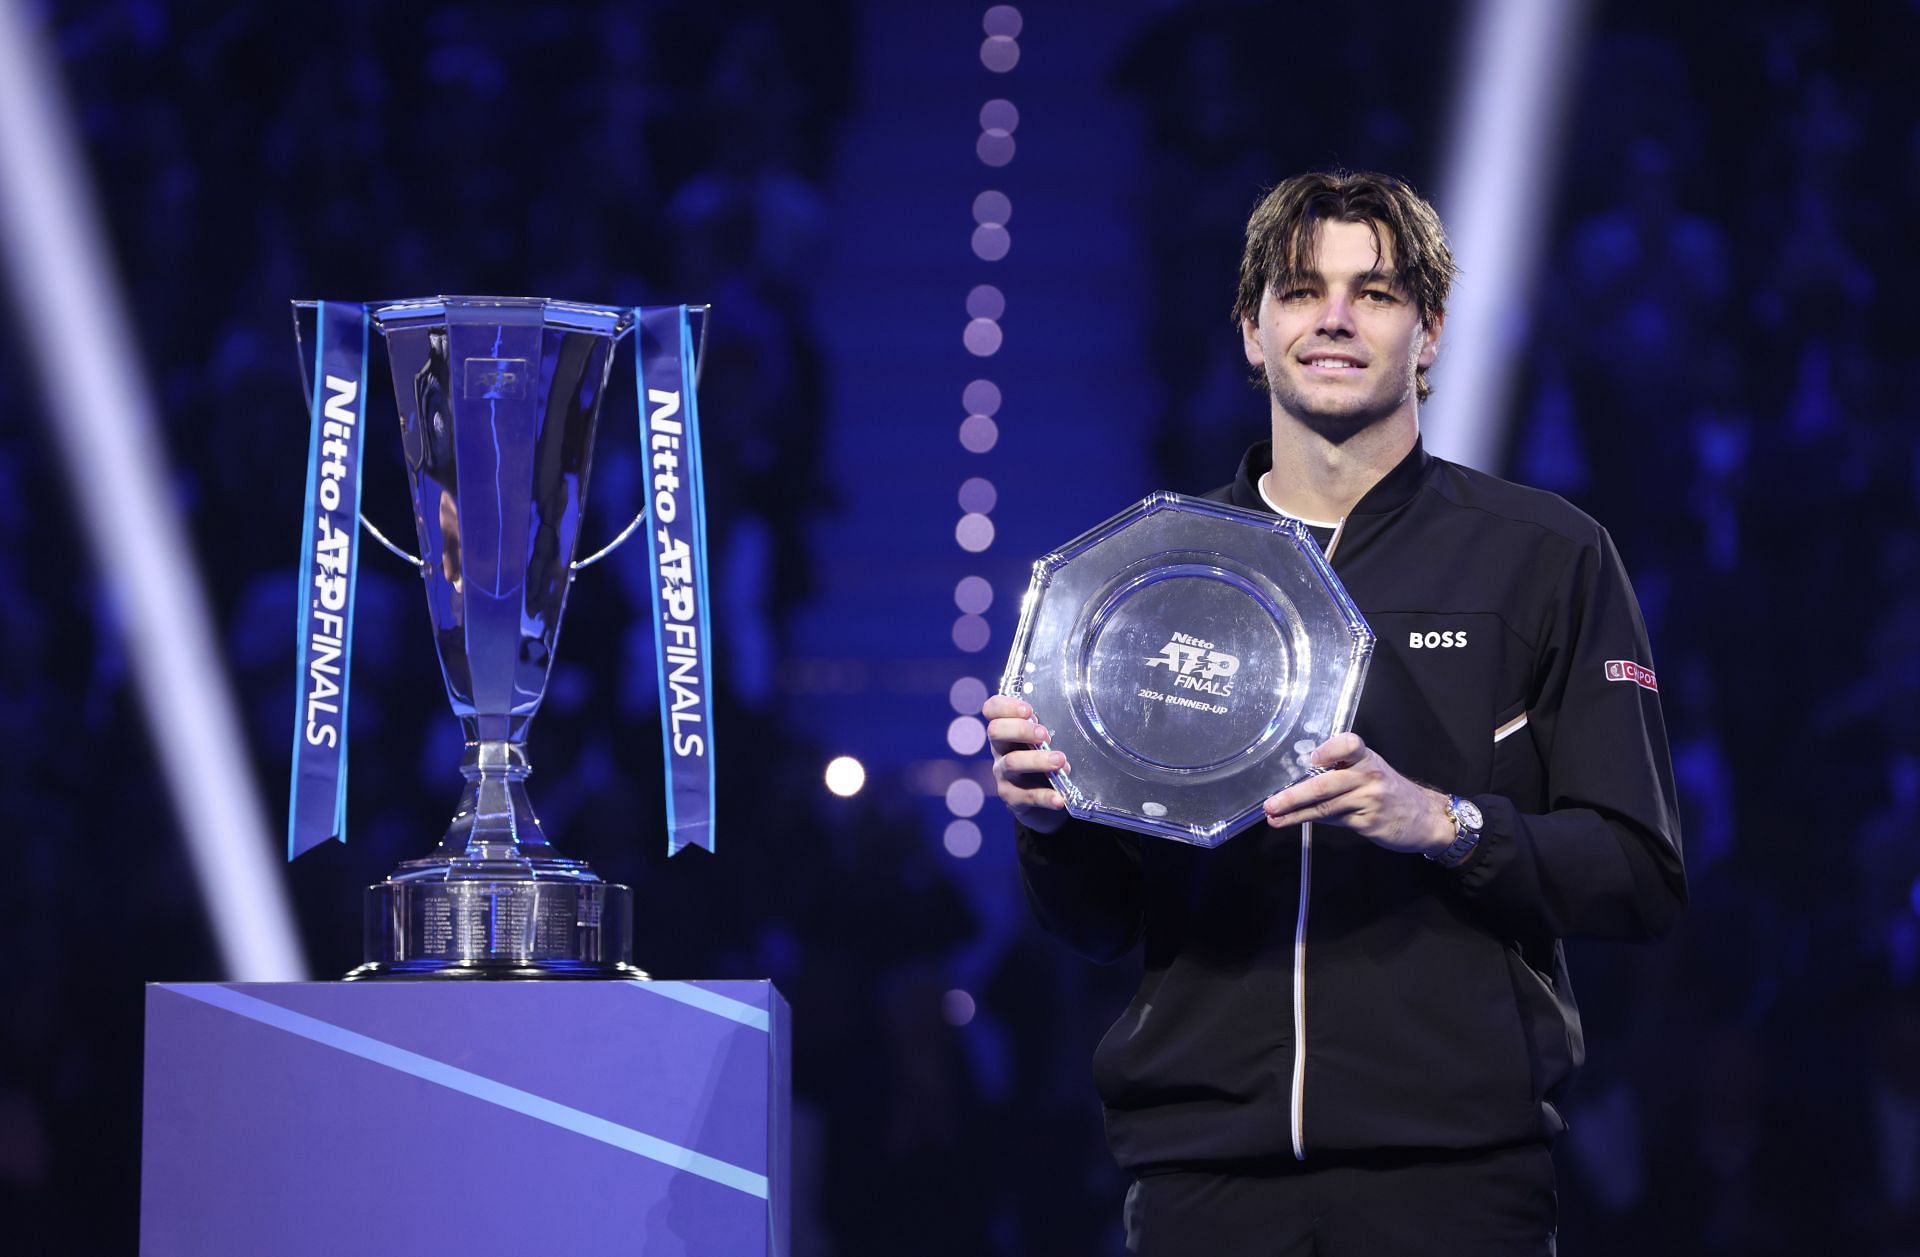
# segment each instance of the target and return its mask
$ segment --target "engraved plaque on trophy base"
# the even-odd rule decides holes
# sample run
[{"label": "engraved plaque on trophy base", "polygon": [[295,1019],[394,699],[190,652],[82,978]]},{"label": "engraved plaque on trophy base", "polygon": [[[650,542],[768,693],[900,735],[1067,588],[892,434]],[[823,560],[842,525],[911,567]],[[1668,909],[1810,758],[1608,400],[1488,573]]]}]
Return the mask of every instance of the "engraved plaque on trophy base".
[{"label": "engraved plaque on trophy base", "polygon": [[629,887],[598,881],[537,880],[482,875],[448,881],[438,869],[422,880],[405,880],[405,866],[392,878],[366,891],[365,963],[348,975],[350,980],[374,977],[422,977],[643,978],[648,975],[631,964],[632,902]]}]

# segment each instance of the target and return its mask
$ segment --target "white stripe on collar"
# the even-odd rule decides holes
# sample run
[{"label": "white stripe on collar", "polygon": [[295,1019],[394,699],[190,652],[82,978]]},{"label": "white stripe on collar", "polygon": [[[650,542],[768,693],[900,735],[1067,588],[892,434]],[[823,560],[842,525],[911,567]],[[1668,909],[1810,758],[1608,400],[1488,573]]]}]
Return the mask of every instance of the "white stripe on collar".
[{"label": "white stripe on collar", "polygon": [[1261,498],[1268,507],[1276,513],[1285,517],[1295,519],[1311,528],[1338,529],[1342,521],[1319,521],[1297,516],[1278,505],[1269,494],[1265,484],[1266,472],[1256,479],[1256,488]]}]

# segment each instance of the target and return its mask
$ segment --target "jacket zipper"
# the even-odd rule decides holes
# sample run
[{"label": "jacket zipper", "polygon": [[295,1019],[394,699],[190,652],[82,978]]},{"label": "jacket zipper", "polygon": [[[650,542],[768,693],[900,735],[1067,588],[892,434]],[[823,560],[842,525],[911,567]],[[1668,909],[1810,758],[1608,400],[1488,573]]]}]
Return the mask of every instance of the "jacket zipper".
[{"label": "jacket zipper", "polygon": [[[1300,887],[1294,946],[1293,979],[1293,1011],[1294,1057],[1292,1073],[1290,1115],[1292,1149],[1297,1162],[1306,1159],[1304,1136],[1304,1099],[1306,1052],[1305,990],[1306,968],[1306,944],[1311,876],[1313,826],[1310,821],[1301,824]],[[1328,543],[1325,555],[1330,564],[1342,536],[1347,517],[1343,515]]]},{"label": "jacket zipper", "polygon": [[1291,1136],[1294,1157],[1299,1161],[1305,1161],[1304,1128],[1304,1080],[1306,1046],[1305,995],[1306,931],[1307,926],[1312,852],[1312,822],[1303,822],[1301,826],[1300,889],[1294,949],[1293,980],[1293,1009],[1294,1055],[1291,1092]]}]

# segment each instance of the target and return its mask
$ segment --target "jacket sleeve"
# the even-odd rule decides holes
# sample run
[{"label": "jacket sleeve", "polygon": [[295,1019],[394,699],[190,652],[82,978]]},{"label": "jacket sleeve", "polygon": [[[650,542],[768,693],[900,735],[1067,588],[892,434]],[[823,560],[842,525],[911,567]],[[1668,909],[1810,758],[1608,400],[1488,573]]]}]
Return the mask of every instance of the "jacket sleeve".
[{"label": "jacket sleeve", "polygon": [[1028,902],[1041,925],[1081,955],[1104,965],[1125,955],[1139,940],[1143,931],[1144,897],[1139,837],[1118,829],[1071,819],[1057,831],[1042,834],[1015,823],[1018,854]]},{"label": "jacket sleeve", "polygon": [[1475,796],[1486,821],[1478,849],[1452,876],[1459,891],[1485,913],[1517,933],[1633,940],[1657,939],[1669,930],[1687,901],[1677,799],[1648,637],[1633,593],[1610,537],[1596,526],[1594,539],[1575,553],[1560,579],[1538,657],[1537,696],[1528,708],[1528,729],[1543,764],[1545,812],[1530,814],[1503,796]]}]

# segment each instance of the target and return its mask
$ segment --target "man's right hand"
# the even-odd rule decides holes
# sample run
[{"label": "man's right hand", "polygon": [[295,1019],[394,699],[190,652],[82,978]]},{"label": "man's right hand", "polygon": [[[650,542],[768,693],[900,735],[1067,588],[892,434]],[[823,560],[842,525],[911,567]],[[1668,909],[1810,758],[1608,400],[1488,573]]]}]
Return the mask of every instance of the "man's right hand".
[{"label": "man's right hand", "polygon": [[1036,720],[1030,704],[1009,695],[993,695],[982,707],[993,757],[993,772],[999,798],[1022,825],[1042,833],[1057,830],[1068,818],[1064,797],[1048,783],[1047,774],[1053,771],[1070,771],[1070,766],[1061,752],[1038,749],[1052,734]]}]

